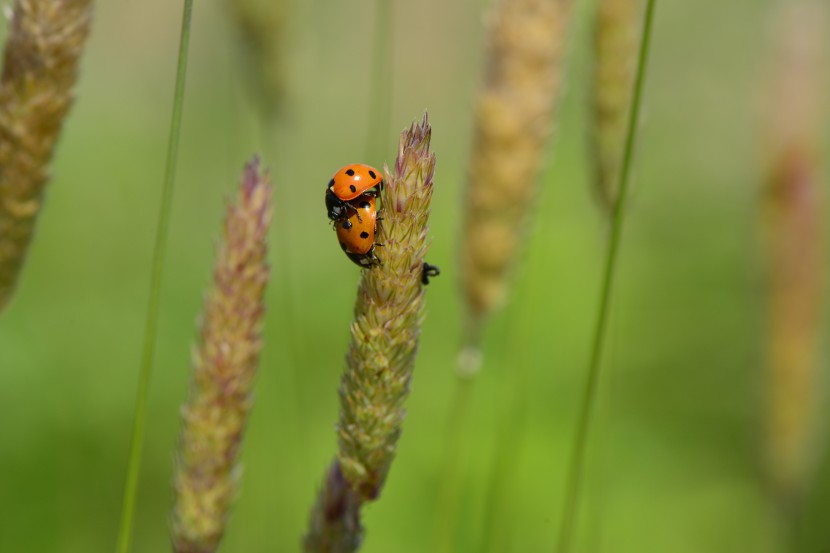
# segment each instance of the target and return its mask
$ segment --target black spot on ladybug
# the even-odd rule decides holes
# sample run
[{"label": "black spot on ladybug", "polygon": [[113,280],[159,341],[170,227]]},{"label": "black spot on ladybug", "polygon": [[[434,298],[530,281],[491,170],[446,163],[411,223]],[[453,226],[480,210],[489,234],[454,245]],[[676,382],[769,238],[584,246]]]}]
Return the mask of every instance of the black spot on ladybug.
[{"label": "black spot on ladybug", "polygon": [[360,237],[363,239],[367,239],[369,236],[368,232],[364,231],[363,230],[360,234]]},{"label": "black spot on ladybug", "polygon": [[343,222],[342,227],[343,228],[347,230],[352,228],[352,224],[351,221],[347,220]]},{"label": "black spot on ladybug", "polygon": [[370,207],[370,203],[366,201],[362,201],[360,204],[360,207],[364,209],[368,209]]},{"label": "black spot on ladybug", "polygon": [[357,189],[356,188],[354,185],[350,185],[350,188],[351,192],[355,193]]},{"label": "black spot on ladybug", "polygon": [[369,173],[370,176],[373,180],[376,179],[376,174],[374,173],[375,172],[370,170]]},{"label": "black spot on ladybug", "polygon": [[351,169],[348,169],[346,172],[346,174],[350,176],[354,176],[355,175],[355,171]]}]

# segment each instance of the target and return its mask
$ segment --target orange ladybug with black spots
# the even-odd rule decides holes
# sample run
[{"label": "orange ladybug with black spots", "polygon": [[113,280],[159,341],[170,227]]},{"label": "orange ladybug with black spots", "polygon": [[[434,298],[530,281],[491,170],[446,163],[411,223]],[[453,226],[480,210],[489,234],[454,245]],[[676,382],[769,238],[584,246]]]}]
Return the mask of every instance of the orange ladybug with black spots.
[{"label": "orange ladybug with black spots", "polygon": [[383,185],[383,180],[380,172],[371,166],[363,164],[349,164],[338,170],[333,176],[326,187],[325,200],[328,216],[333,221],[340,221],[348,218],[356,212],[350,201],[364,195],[376,196]]}]

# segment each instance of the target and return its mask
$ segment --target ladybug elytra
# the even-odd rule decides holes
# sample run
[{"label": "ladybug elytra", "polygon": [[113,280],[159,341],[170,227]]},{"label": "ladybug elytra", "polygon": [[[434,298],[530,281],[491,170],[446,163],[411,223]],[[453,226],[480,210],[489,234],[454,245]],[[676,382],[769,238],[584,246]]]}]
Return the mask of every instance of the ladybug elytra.
[{"label": "ladybug elytra", "polygon": [[376,189],[382,187],[383,181],[381,174],[377,169],[365,164],[350,164],[341,168],[333,175],[326,188],[325,200],[329,219],[336,221],[348,218],[354,206],[349,202],[363,195],[377,195]]},{"label": "ladybug elytra", "polygon": [[378,219],[376,198],[368,193],[346,202],[352,212],[351,216],[339,219],[335,223],[336,235],[341,247],[346,254],[354,263],[363,268],[371,267],[380,263],[374,252],[376,231],[376,224]]}]

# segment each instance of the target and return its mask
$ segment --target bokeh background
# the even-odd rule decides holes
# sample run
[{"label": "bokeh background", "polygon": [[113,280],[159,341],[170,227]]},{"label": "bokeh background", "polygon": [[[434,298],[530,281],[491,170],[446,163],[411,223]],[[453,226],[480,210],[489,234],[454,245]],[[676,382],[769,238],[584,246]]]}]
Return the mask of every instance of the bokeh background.
[{"label": "bokeh background", "polygon": [[[434,551],[443,473],[460,329],[457,251],[461,197],[471,133],[471,109],[480,73],[483,1],[394,2],[392,68],[385,76],[392,94],[388,147],[367,154],[375,2],[314,1],[291,5],[284,33],[283,97],[273,120],[262,118],[248,80],[250,68],[223,1],[196,2],[181,146],[135,531],[135,551],[164,551],[167,545],[173,455],[188,376],[190,351],[225,204],[245,160],[260,151],[276,186],[265,344],[253,415],[244,445],[242,489],[224,542],[223,551],[296,551],[323,472],[334,455],[337,394],[359,270],[341,254],[324,214],[322,187],[343,163],[392,163],[398,131],[429,110],[437,161],[430,260],[443,270],[428,290],[427,313],[404,433],[383,497],[365,510],[366,553]],[[768,0],[659,2],[638,152],[614,303],[579,541],[581,551],[644,552],[818,552],[830,549],[830,462],[821,463],[794,543],[764,489],[759,454],[765,306],[759,247],[759,207],[764,168],[764,88],[769,82],[775,2]],[[149,263],[159,203],[181,12],[180,2],[99,2],[75,104],[59,145],[46,205],[19,289],[0,321],[0,551],[83,552],[113,550],[120,512],[148,290]],[[463,439],[458,523],[454,525],[455,551],[550,551],[557,537],[565,471],[597,303],[606,224],[593,202],[587,154],[588,3],[582,3],[572,41],[567,85],[520,266],[509,306],[492,319]]]}]

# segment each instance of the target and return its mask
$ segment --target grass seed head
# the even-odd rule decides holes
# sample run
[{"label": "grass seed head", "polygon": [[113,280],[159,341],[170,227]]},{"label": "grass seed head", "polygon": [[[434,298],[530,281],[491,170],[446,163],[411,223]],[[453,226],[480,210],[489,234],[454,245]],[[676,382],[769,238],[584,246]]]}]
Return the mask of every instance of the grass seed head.
[{"label": "grass seed head", "polygon": [[796,508],[810,486],[816,453],[823,446],[817,438],[823,433],[818,419],[823,399],[819,392],[824,377],[819,372],[823,267],[826,249],[823,239],[822,191],[824,187],[820,159],[820,121],[826,121],[826,85],[821,79],[828,62],[822,58],[822,38],[826,36],[827,13],[822,4],[807,1],[790,3],[778,21],[782,23],[771,81],[767,158],[770,162],[767,177],[764,228],[769,285],[765,427],[765,461],[771,489],[780,506],[786,509]]},{"label": "grass seed head", "polygon": [[248,74],[253,93],[267,117],[273,116],[281,109],[286,93],[286,68],[285,55],[287,27],[291,16],[288,2],[277,0],[225,0],[230,18],[234,23],[242,46],[240,62]]},{"label": "grass seed head", "polygon": [[309,530],[303,541],[306,553],[350,553],[359,547],[361,538],[360,511],[364,502],[377,499],[393,460],[405,413],[403,405],[409,391],[423,318],[424,294],[422,275],[428,243],[427,236],[436,155],[430,152],[431,129],[426,113],[421,122],[416,122],[401,134],[397,158],[392,173],[384,166],[385,184],[381,190],[382,222],[378,224],[377,242],[383,245],[378,253],[382,264],[363,270],[358,288],[345,369],[340,388],[339,451],[311,513]]},{"label": "grass seed head", "polygon": [[554,108],[561,88],[566,42],[565,38],[572,4],[571,0],[497,0],[488,20],[488,44],[483,82],[479,93],[475,115],[475,128],[466,193],[461,253],[462,265],[462,285],[468,317],[466,334],[470,340],[476,341],[482,318],[504,302],[508,286],[508,273],[519,254],[524,228],[536,194],[536,182],[544,149],[552,129]]},{"label": "grass seed head", "polygon": [[261,334],[264,312],[263,296],[269,272],[266,262],[266,237],[271,217],[271,187],[265,174],[260,171],[258,159],[254,159],[244,170],[236,203],[228,205],[223,238],[219,247],[214,272],[214,283],[206,298],[199,342],[194,350],[190,393],[182,409],[183,427],[178,452],[175,474],[175,503],[173,511],[173,544],[178,553],[202,553],[215,551],[224,532],[229,510],[236,493],[240,469],[237,463],[237,456],[252,403],[252,389],[262,345]]},{"label": "grass seed head", "polygon": [[605,213],[610,216],[613,210],[625,146],[626,132],[636,70],[639,41],[641,35],[643,0],[599,0],[594,27],[594,48],[592,94],[593,112],[592,147],[596,195]]},{"label": "grass seed head", "polygon": [[381,193],[383,220],[378,229],[378,242],[384,244],[379,254],[382,265],[363,271],[358,290],[351,330],[352,338],[346,358],[346,368],[340,390],[341,414],[338,428],[340,448],[338,457],[344,476],[365,499],[373,499],[379,494],[394,455],[404,416],[403,403],[409,391],[423,316],[424,292],[421,275],[428,244],[427,237],[430,200],[432,196],[435,156],[430,151],[431,128],[425,115],[421,123],[415,123],[402,133],[393,173],[386,168],[385,185]]},{"label": "grass seed head", "polygon": [[19,276],[43,200],[43,190],[48,178],[48,166],[65,117],[71,106],[81,53],[91,25],[92,0],[17,0],[12,7],[9,34],[5,48],[2,75],[0,79],[0,311],[9,302]]}]

